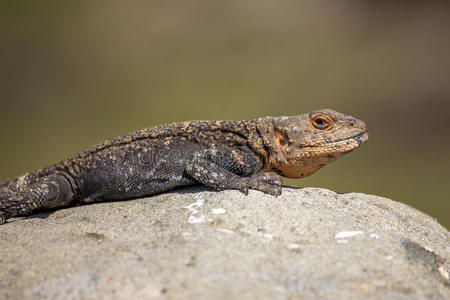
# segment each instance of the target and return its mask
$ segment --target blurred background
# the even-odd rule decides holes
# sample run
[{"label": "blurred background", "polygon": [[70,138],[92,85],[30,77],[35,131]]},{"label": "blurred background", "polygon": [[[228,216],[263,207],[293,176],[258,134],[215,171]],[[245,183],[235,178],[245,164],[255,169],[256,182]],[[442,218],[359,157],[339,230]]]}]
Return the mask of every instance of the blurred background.
[{"label": "blurred background", "polygon": [[450,177],[450,1],[275,1],[259,0],[225,1],[202,0],[188,1],[18,1],[1,0],[0,8],[0,179],[11,177],[52,164],[103,140],[138,129],[175,121],[197,119],[250,119],[262,116],[302,114],[318,108],[332,108],[364,120],[369,127],[370,139],[361,149],[340,159],[312,176],[302,180],[286,180],[289,185],[322,187],[341,192],[362,192],[383,196],[411,205],[438,219],[441,224],[450,229],[449,181]]}]

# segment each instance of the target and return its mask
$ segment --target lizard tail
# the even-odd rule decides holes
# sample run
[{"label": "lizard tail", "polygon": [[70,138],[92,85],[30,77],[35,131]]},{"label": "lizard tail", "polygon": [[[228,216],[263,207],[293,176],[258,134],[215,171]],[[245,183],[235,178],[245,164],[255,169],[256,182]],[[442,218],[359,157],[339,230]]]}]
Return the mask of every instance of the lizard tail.
[{"label": "lizard tail", "polygon": [[32,174],[26,173],[25,175],[0,181],[0,224],[4,223],[8,217],[12,216],[20,207],[20,196],[21,192],[29,187],[31,179],[35,176]]},{"label": "lizard tail", "polygon": [[0,225],[5,223],[7,218],[18,216],[24,216],[29,215],[38,210],[45,208],[61,207],[71,202],[75,198],[70,184],[65,177],[57,174],[44,176],[38,176],[37,173],[30,173],[23,176],[7,180],[0,182]]},{"label": "lizard tail", "polygon": [[14,210],[16,210],[16,207],[18,203],[14,200],[13,193],[9,190],[4,187],[1,188],[0,197],[0,225],[4,224],[6,221],[6,219],[12,215]]},{"label": "lizard tail", "polygon": [[5,180],[0,182],[0,225],[4,224],[6,221],[6,217],[4,216],[3,209],[3,201],[4,203],[6,197],[3,196],[3,190],[5,190],[4,188],[7,184],[6,185],[7,180]]},{"label": "lizard tail", "polygon": [[21,177],[7,179],[0,181],[0,226],[6,222],[6,219],[14,215],[14,212],[20,210],[20,206],[21,200],[19,196],[20,194],[20,189],[27,185],[24,179],[26,175]]}]

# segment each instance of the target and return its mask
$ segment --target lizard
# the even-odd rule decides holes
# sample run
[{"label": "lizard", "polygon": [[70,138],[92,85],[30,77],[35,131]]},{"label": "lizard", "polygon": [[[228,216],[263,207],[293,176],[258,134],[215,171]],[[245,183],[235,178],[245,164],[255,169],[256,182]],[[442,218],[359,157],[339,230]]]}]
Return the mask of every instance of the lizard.
[{"label": "lizard", "polygon": [[21,176],[0,181],[0,224],[4,224],[8,218],[30,215],[37,212],[95,202],[133,199],[167,191],[182,186],[202,184],[216,190],[238,190],[248,194],[250,188],[278,197],[282,192],[282,177],[301,178],[308,176],[339,157],[357,148],[369,139],[365,122],[330,109],[323,109],[300,115],[276,117],[263,117],[251,120],[234,121],[230,120],[219,121],[211,120],[178,122],[140,130],[105,141],[58,163]]}]

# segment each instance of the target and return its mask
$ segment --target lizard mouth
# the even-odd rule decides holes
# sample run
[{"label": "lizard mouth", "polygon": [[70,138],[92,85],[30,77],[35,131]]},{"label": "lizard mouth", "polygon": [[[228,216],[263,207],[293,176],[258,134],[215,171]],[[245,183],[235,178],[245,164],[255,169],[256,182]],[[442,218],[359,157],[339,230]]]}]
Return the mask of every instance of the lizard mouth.
[{"label": "lizard mouth", "polygon": [[363,132],[352,137],[351,137],[344,139],[345,141],[348,140],[355,140],[361,143],[361,144],[366,142],[367,141],[369,136],[367,131],[365,131]]},{"label": "lizard mouth", "polygon": [[367,141],[369,136],[367,131],[358,134],[341,140],[335,142],[329,145],[335,149],[337,155],[343,155],[350,152],[355,149],[358,148]]},{"label": "lizard mouth", "polygon": [[331,158],[336,155],[340,156],[350,152],[359,147],[368,140],[368,134],[367,131],[348,137],[337,140],[332,142],[314,146],[312,146],[308,149],[317,155],[326,155]]}]

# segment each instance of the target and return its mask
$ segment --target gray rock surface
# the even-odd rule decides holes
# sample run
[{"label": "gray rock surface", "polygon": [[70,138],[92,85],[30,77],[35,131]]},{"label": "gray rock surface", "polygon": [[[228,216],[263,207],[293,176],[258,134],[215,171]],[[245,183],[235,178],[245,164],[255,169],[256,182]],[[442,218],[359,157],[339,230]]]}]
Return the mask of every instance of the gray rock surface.
[{"label": "gray rock surface", "polygon": [[430,217],[408,206],[385,198],[357,193],[341,194],[322,189],[311,188],[297,189],[284,187],[283,195],[277,198],[252,190],[248,196],[236,191],[217,192],[197,187],[182,189],[148,198],[122,202],[102,203],[66,209],[23,219],[14,219],[0,228],[0,299],[11,299],[243,299],[450,299],[449,265],[450,257],[449,232]]}]

